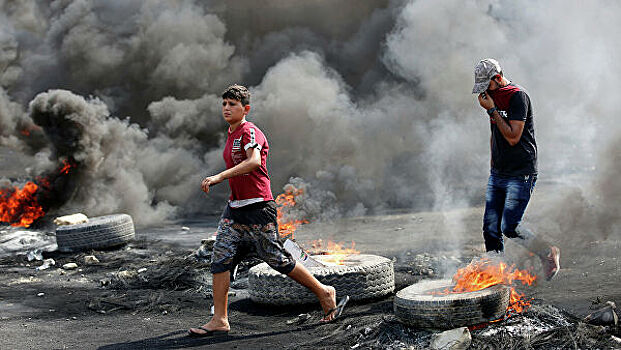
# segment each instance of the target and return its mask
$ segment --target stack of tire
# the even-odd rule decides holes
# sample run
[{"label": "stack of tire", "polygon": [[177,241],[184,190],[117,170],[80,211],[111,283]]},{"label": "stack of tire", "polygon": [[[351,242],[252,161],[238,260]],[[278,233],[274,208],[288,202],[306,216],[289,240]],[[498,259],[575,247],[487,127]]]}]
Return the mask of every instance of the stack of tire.
[{"label": "stack of tire", "polygon": [[112,215],[102,216],[90,218],[88,222],[79,224],[58,226],[56,229],[56,235],[58,250],[62,252],[73,252],[94,249],[102,249],[123,246],[135,238],[135,228],[131,216],[127,214],[114,214]]},{"label": "stack of tire", "polygon": [[[321,255],[312,257],[326,264],[326,267],[309,267],[308,269],[318,280],[324,284],[332,286],[336,289],[337,297],[349,295],[351,300],[361,300],[378,298],[394,293],[394,275],[393,262],[389,259],[376,255],[361,254],[357,255],[349,255],[344,261],[344,265],[329,265],[329,256]],[[305,304],[317,302],[316,296],[307,289],[290,278],[269,267],[266,262],[252,267],[249,271],[249,293],[252,300],[257,303],[275,305],[282,305]]]}]

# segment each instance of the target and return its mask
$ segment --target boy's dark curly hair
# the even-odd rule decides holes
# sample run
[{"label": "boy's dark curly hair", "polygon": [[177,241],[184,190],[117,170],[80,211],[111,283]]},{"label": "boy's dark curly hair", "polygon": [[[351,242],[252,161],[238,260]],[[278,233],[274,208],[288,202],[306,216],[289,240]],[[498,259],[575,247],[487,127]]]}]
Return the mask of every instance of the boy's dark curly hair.
[{"label": "boy's dark curly hair", "polygon": [[250,101],[250,93],[247,88],[241,85],[235,84],[226,88],[222,94],[222,98],[224,99],[228,98],[237,100],[241,102],[243,106],[249,105]]}]

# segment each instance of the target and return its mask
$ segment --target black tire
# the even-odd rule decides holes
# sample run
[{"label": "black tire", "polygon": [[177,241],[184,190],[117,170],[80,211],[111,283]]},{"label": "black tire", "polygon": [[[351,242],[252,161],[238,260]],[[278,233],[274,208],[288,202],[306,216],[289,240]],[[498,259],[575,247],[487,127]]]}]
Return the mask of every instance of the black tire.
[{"label": "black tire", "polygon": [[510,289],[503,285],[496,285],[479,291],[438,295],[431,292],[441,292],[454,285],[451,280],[445,279],[443,280],[429,280],[420,282],[400,290],[394,298],[394,312],[398,319],[408,325],[423,328],[448,329],[479,324],[499,319],[504,316],[509,303]]},{"label": "black tire", "polygon": [[89,223],[59,226],[56,229],[56,237],[59,251],[64,252],[71,252],[92,249],[98,249],[114,247],[126,244],[135,237],[134,225],[131,216],[126,214],[115,214],[104,216],[89,218]]},{"label": "black tire", "polygon": [[[336,289],[337,297],[349,295],[351,300],[360,300],[378,298],[390,294],[394,291],[394,271],[392,261],[384,257],[373,255],[362,254],[358,255],[351,255],[346,258],[343,265],[328,266],[319,268],[313,267],[307,269],[323,284],[332,286]],[[269,267],[265,262],[253,267],[249,270],[249,293],[252,300],[257,303],[275,305],[281,305],[304,304],[317,302],[316,296],[308,289],[286,276]],[[325,262],[327,257],[319,255],[312,258]]]}]

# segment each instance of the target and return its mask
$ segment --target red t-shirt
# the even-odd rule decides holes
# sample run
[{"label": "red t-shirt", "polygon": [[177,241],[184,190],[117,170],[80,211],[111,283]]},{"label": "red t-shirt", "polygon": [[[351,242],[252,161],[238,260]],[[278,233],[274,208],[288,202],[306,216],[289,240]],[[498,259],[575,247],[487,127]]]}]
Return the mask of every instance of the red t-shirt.
[{"label": "red t-shirt", "polygon": [[253,147],[260,151],[261,155],[261,166],[257,169],[247,174],[236,176],[228,179],[231,190],[230,202],[229,205],[234,208],[265,201],[273,200],[270,184],[270,180],[266,165],[269,147],[266,137],[253,123],[246,121],[237,127],[235,131],[231,132],[229,127],[228,136],[223,154],[227,169],[229,169],[240,163],[247,158],[246,154],[246,150]]}]

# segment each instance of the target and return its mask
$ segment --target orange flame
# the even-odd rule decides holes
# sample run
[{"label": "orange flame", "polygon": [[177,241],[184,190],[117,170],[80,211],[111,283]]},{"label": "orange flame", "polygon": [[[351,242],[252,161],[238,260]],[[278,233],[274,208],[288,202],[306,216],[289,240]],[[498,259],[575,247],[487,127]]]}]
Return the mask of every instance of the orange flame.
[{"label": "orange flame", "polygon": [[326,262],[338,265],[343,265],[345,260],[347,256],[354,254],[360,254],[360,251],[356,250],[354,241],[351,242],[351,248],[344,247],[345,243],[341,242],[337,243],[332,241],[327,241],[325,247],[323,240],[319,239],[311,242],[312,251],[320,253],[327,256],[322,259],[325,263]]},{"label": "orange flame", "polygon": [[63,166],[59,169],[59,173],[64,175],[68,174],[70,170],[73,166],[69,161],[65,160],[63,160]]},{"label": "orange flame", "polygon": [[277,205],[277,220],[279,229],[278,229],[281,239],[294,239],[294,233],[301,224],[308,223],[308,220],[285,220],[284,208],[289,207],[293,207],[296,203],[295,198],[304,193],[303,189],[298,189],[292,186],[291,188],[287,188],[285,193],[278,195],[275,201]]},{"label": "orange flame", "polygon": [[[29,181],[21,189],[16,187],[0,189],[0,222],[10,223],[13,226],[28,227],[37,219],[45,215],[43,208],[38,202],[36,195],[37,191],[42,190],[51,190],[51,183],[48,177],[36,177],[37,183]],[[58,174],[66,175],[76,165],[66,160],[63,160],[63,165],[57,170]]]},{"label": "orange flame", "polygon": [[27,182],[23,188],[14,187],[11,189],[0,189],[0,222],[4,222],[9,223],[13,226],[19,226],[28,227],[38,218],[45,214],[42,207],[38,204],[34,195],[39,187],[34,182]]},{"label": "orange flame", "polygon": [[[489,259],[482,259],[474,262],[464,268],[459,269],[452,278],[455,284],[452,292],[460,292],[477,291],[499,284],[512,285],[516,280],[529,287],[536,280],[536,276],[532,275],[525,270],[516,269],[514,265],[508,267],[506,263],[502,262],[494,262]],[[521,313],[527,310],[531,304],[524,294],[519,293],[511,286],[510,299],[508,310],[510,312]]]}]

